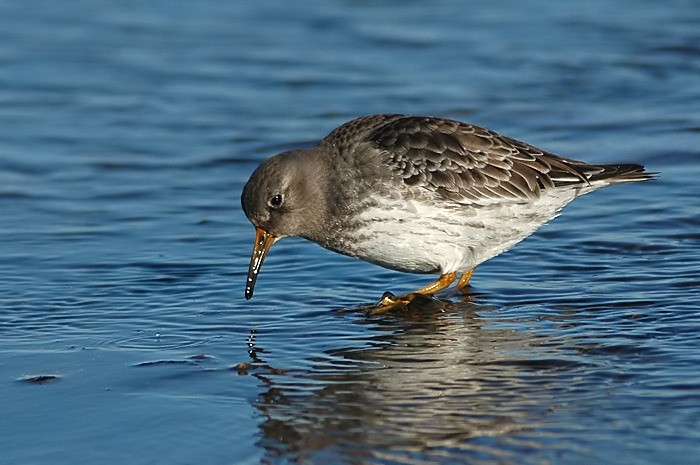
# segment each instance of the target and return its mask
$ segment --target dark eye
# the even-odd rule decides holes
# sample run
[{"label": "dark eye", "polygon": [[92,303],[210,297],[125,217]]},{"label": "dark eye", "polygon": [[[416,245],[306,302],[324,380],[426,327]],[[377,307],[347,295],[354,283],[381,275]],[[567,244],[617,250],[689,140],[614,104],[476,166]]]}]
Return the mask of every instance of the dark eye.
[{"label": "dark eye", "polygon": [[275,195],[269,199],[268,204],[271,208],[278,208],[282,205],[283,201],[283,197],[281,194],[277,194]]}]

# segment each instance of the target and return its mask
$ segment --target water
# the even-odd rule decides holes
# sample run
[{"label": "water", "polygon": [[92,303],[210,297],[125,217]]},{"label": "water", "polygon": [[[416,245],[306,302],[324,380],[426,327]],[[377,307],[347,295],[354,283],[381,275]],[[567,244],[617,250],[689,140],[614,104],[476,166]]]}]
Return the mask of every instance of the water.
[{"label": "water", "polygon": [[[5,2],[0,5],[0,305],[0,463],[340,463],[697,464],[700,453],[700,187],[700,6],[695,2],[501,2],[468,6],[466,2],[272,2],[105,2]],[[352,308],[378,300],[384,291],[407,292],[428,283],[430,277],[397,273],[337,255],[298,239],[282,240],[271,249],[251,302],[242,295],[254,232],[240,210],[239,191],[258,162],[283,149],[309,145],[353,116],[385,111],[448,116],[480,124],[561,154],[596,162],[637,162],[662,173],[657,181],[609,188],[574,201],[562,216],[509,252],[480,266],[472,279],[475,295],[453,298],[445,309],[424,308],[389,317],[370,317]]]}]

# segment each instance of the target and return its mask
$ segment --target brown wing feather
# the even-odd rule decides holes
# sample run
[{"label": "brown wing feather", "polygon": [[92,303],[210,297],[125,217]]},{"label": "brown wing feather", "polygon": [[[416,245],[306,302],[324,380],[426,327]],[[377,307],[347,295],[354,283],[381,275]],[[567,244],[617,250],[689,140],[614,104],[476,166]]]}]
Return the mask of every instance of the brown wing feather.
[{"label": "brown wing feather", "polygon": [[375,129],[368,134],[368,140],[378,149],[387,156],[389,165],[409,185],[421,185],[448,199],[459,202],[470,203],[486,200],[502,200],[527,201],[539,197],[542,190],[573,184],[587,184],[598,179],[617,178],[621,181],[640,180],[650,177],[640,165],[591,165],[575,160],[563,158],[547,152],[520,141],[506,137],[481,127],[447,119],[396,115],[385,115]]}]

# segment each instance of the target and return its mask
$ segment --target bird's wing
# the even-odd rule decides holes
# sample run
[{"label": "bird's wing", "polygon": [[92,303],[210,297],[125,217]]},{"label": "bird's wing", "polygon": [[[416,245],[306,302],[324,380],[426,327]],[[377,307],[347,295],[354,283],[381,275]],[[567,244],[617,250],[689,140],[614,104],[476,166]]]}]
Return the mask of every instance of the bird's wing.
[{"label": "bird's wing", "polygon": [[429,117],[397,116],[381,122],[368,136],[369,142],[384,155],[390,168],[408,185],[420,185],[449,200],[465,204],[478,204],[508,201],[532,201],[540,196],[542,190],[565,185],[587,184],[590,180],[606,170],[605,165],[598,166],[560,157],[519,141],[501,135],[481,127],[452,120]]}]

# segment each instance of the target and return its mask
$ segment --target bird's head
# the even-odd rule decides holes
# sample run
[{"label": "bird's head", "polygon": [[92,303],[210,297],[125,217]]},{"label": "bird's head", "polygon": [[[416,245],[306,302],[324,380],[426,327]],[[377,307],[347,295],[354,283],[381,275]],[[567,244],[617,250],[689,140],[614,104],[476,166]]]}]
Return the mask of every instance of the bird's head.
[{"label": "bird's head", "polygon": [[246,299],[250,299],[253,294],[256,279],[269,248],[279,239],[291,236],[312,237],[319,226],[322,216],[323,200],[321,194],[321,179],[318,173],[319,166],[313,149],[284,152],[272,157],[261,164],[250,177],[243,190],[241,199],[243,211],[256,229],[256,238],[249,268],[245,294]]}]

